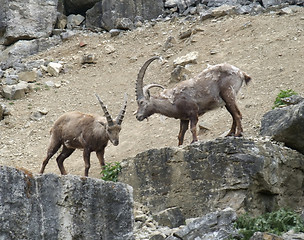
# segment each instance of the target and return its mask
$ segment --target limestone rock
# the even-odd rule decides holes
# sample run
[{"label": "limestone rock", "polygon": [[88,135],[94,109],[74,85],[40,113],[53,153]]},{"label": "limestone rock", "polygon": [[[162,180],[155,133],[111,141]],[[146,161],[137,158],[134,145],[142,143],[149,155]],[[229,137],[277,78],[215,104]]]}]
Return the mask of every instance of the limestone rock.
[{"label": "limestone rock", "polygon": [[76,14],[72,14],[67,17],[67,27],[68,29],[72,29],[80,26],[81,24],[85,19],[85,17],[83,17],[83,16],[79,14],[75,15]]},{"label": "limestone rock", "polygon": [[20,99],[26,96],[24,95],[30,91],[30,87],[28,83],[21,81],[17,84],[13,85],[7,85],[3,86],[2,91],[2,96],[7,99],[13,100]]},{"label": "limestone rock", "polygon": [[117,18],[116,21],[115,26],[117,29],[126,30],[132,30],[134,27],[134,25],[131,19],[127,18]]},{"label": "limestone rock", "polygon": [[161,0],[152,1],[146,0],[128,0],[124,1],[104,0],[106,1],[101,1],[95,4],[93,8],[89,9],[86,13],[86,23],[87,27],[92,28],[100,28],[108,30],[108,31],[114,28],[116,28],[115,24],[117,19],[122,18],[129,18],[133,22],[138,15],[144,18],[142,19],[150,20],[157,17],[163,13],[163,1]]},{"label": "limestone rock", "polygon": [[108,54],[114,53],[116,50],[114,46],[110,44],[106,44],[108,45],[105,45],[105,52]]},{"label": "limestone rock", "polygon": [[225,4],[212,10],[212,15],[215,17],[219,17],[227,15],[232,15],[236,13],[235,6],[230,6]]},{"label": "limestone rock", "polygon": [[65,29],[67,25],[67,18],[64,14],[60,13],[58,13],[57,18],[56,24],[55,27],[57,29]]},{"label": "limestone rock", "polygon": [[32,39],[36,38],[49,37],[51,33],[57,17],[57,6],[58,0],[50,0],[46,1],[36,0],[27,0],[23,1],[13,0],[8,1],[6,0],[0,0],[1,7],[1,11],[4,17],[0,18],[0,26],[4,26],[3,31],[4,33],[2,37],[5,45],[9,45],[21,39]]},{"label": "limestone rock", "polygon": [[53,76],[59,76],[60,71],[63,69],[63,65],[61,63],[51,62],[50,62],[47,67],[47,72]]},{"label": "limestone rock", "polygon": [[127,183],[133,187],[135,201],[146,203],[152,212],[159,212],[173,206],[179,207],[186,218],[202,216],[207,213],[216,209],[223,209],[230,207],[239,212],[248,211],[257,214],[268,212],[280,207],[300,208],[304,206],[304,200],[302,192],[304,177],[304,156],[296,151],[267,141],[227,137],[205,142],[201,142],[180,148],[172,148],[152,149],[138,154],[133,158],[126,159],[122,163],[122,170],[119,176],[119,181]]},{"label": "limestone rock", "polygon": [[185,224],[185,219],[181,211],[178,207],[173,207],[168,209],[167,209],[158,213],[153,216],[154,220],[159,224],[163,226],[167,226],[171,228],[179,227],[180,226]]},{"label": "limestone rock", "polygon": [[175,236],[179,239],[208,239],[213,240],[211,239],[221,240],[228,239],[228,237],[237,236],[237,230],[233,228],[233,223],[236,219],[236,212],[232,209],[225,209],[221,211],[212,212],[203,217],[196,219],[188,225],[179,231],[175,232],[174,236]]},{"label": "limestone rock", "polygon": [[96,55],[92,54],[85,54],[82,58],[82,59],[81,63],[84,64],[95,64],[97,61]]},{"label": "limestone rock", "polygon": [[260,134],[263,136],[270,136],[273,140],[277,141],[282,142],[287,146],[296,150],[304,154],[304,134],[303,136],[304,128],[304,101],[300,101],[298,104],[292,105],[286,107],[280,108],[275,109],[268,112],[262,117]]},{"label": "limestone rock", "polygon": [[0,222],[2,239],[105,239],[128,240],[133,239],[133,207],[132,188],[125,184],[120,183],[106,182],[102,180],[90,178],[84,178],[72,175],[60,176],[54,174],[34,175],[28,171],[24,170],[22,171],[12,168],[0,166],[0,209],[1,215]]},{"label": "limestone rock", "polygon": [[47,49],[53,46],[57,45],[61,42],[61,38],[58,36],[54,36],[50,38],[42,38],[28,41],[24,40],[20,40],[14,44],[8,47],[3,51],[1,52],[0,50],[0,60],[1,58],[0,66],[2,69],[6,69],[10,67],[14,67],[17,64],[21,64],[21,60],[31,55],[35,54],[39,52]]},{"label": "limestone rock", "polygon": [[179,66],[177,65],[184,66],[191,63],[191,64],[195,64],[197,63],[198,53],[199,52],[191,52],[186,55],[178,58],[173,61],[173,63],[174,67]]}]

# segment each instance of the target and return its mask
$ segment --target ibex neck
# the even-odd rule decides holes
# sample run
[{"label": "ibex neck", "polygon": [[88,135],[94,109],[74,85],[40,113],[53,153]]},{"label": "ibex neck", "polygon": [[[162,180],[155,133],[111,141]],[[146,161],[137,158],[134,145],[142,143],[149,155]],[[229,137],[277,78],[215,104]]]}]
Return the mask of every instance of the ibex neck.
[{"label": "ibex neck", "polygon": [[177,118],[177,109],[175,105],[167,99],[159,98],[151,98],[151,100],[153,103],[154,109],[154,113],[158,113],[166,116],[169,117]]}]

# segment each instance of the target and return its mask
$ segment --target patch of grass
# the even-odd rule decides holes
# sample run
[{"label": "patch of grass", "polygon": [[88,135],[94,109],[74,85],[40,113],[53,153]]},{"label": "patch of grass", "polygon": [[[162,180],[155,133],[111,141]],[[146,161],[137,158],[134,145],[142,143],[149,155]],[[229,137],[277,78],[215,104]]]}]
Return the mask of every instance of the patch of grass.
[{"label": "patch of grass", "polygon": [[283,106],[286,104],[281,100],[284,98],[289,97],[294,95],[298,95],[298,93],[297,93],[293,90],[291,89],[287,89],[289,90],[281,90],[277,96],[274,102],[274,104],[273,109],[281,106]]},{"label": "patch of grass", "polygon": [[239,217],[238,218],[235,224],[235,226],[244,237],[243,240],[249,240],[252,235],[256,232],[266,232],[275,234],[280,236],[283,233],[287,232],[292,229],[296,232],[304,232],[304,224],[299,215],[291,210],[284,209],[280,209],[280,210],[269,213],[267,213],[255,218],[251,217],[247,214],[245,214]]},{"label": "patch of grass", "polygon": [[100,178],[106,181],[110,181],[117,182],[118,180],[118,175],[121,170],[121,166],[119,162],[114,162],[116,163],[109,163],[104,166],[101,172],[102,177]]}]

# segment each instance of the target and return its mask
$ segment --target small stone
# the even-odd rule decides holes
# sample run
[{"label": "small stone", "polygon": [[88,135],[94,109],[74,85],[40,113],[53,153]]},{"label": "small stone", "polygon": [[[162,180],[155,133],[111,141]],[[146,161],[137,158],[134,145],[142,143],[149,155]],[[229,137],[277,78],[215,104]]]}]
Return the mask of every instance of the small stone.
[{"label": "small stone", "polygon": [[112,38],[113,37],[118,36],[122,31],[123,30],[115,29],[111,29],[109,32]]},{"label": "small stone", "polygon": [[87,54],[82,57],[82,62],[80,63],[85,64],[95,64],[96,62],[96,56],[93,54]]},{"label": "small stone", "polygon": [[105,50],[107,54],[110,54],[116,51],[116,49],[114,48],[115,47],[109,44],[108,43],[105,47]]},{"label": "small stone", "polygon": [[194,64],[198,63],[197,62],[198,54],[198,52],[194,51],[196,52],[191,52],[184,56],[178,58],[173,61],[174,68],[175,67],[178,65],[184,66],[191,63]]},{"label": "small stone", "polygon": [[59,74],[63,67],[63,65],[59,63],[51,62],[50,62],[47,67],[47,72],[53,76],[59,76]]}]

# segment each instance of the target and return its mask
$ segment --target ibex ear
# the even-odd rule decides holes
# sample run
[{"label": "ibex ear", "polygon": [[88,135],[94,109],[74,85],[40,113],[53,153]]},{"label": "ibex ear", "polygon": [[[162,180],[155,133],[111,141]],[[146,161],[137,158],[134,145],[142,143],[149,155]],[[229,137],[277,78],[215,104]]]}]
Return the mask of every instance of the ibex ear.
[{"label": "ibex ear", "polygon": [[151,91],[148,90],[144,91],[144,93],[145,99],[149,100],[150,98],[150,92]]}]

